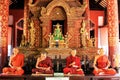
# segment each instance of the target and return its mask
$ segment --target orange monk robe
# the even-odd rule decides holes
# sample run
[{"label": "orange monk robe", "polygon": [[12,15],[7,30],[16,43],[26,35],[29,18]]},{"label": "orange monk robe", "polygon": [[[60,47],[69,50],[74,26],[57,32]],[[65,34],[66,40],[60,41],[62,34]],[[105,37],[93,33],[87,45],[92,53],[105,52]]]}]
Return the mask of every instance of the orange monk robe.
[{"label": "orange monk robe", "polygon": [[[80,58],[76,56],[75,57],[71,56],[69,56],[68,58],[67,56],[66,62],[66,66],[63,70],[64,74],[69,74],[67,73],[74,74],[78,74],[83,75],[84,73],[82,69],[81,70]],[[74,67],[69,65],[73,62],[75,62],[75,65],[79,67]],[[79,69],[79,70],[78,71],[78,69]]]},{"label": "orange monk robe", "polygon": [[[24,70],[22,68],[24,64],[24,55],[22,54],[17,54],[15,57],[11,58],[11,65],[15,68],[7,67],[3,68],[2,72],[3,70],[3,73],[7,73],[20,75],[24,74]],[[22,67],[20,69],[16,69],[16,67]]]},{"label": "orange monk robe", "polygon": [[98,70],[94,69],[93,72],[95,75],[100,75],[100,73],[105,73],[102,75],[112,75],[116,74],[116,70],[112,69],[114,68],[104,69],[107,67],[108,63],[108,61],[109,61],[107,56],[105,55],[101,56],[95,61],[97,62],[96,67],[97,65]]},{"label": "orange monk robe", "polygon": [[45,70],[36,68],[32,69],[32,73],[34,73],[38,72],[42,74],[53,74],[54,72],[52,68],[53,67],[52,60],[48,57],[46,57],[46,59],[39,62],[38,67],[41,67],[46,68],[50,67],[50,70]]}]

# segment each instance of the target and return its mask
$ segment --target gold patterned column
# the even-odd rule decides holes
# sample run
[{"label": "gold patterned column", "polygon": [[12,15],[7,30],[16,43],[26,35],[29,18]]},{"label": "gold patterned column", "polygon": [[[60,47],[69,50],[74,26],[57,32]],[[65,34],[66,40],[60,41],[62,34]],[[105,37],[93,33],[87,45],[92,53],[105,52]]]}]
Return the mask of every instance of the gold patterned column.
[{"label": "gold patterned column", "polygon": [[25,37],[25,41],[28,42],[29,42],[29,36],[28,27],[29,23],[28,25],[29,21],[28,23],[29,19],[29,10],[28,1],[30,0],[24,0],[24,25],[23,34]]},{"label": "gold patterned column", "polygon": [[7,31],[8,25],[8,21],[9,7],[9,0],[0,0],[0,73],[1,71],[1,70],[4,65],[6,61],[7,55],[7,47],[8,33],[8,29]]},{"label": "gold patterned column", "polygon": [[83,0],[84,2],[82,3],[87,4],[86,11],[85,18],[87,21],[87,25],[86,23],[87,28],[86,26],[87,30],[89,36],[90,38],[90,13],[89,4],[89,0]]},{"label": "gold patterned column", "polygon": [[119,44],[118,46],[119,38],[119,34],[118,36],[119,32],[118,29],[119,31],[118,22],[118,5],[117,0],[108,0],[107,4],[108,2],[107,8],[108,22],[108,36],[109,50],[109,57],[111,61],[112,67],[114,67],[114,58],[113,57],[114,55],[119,53]]}]

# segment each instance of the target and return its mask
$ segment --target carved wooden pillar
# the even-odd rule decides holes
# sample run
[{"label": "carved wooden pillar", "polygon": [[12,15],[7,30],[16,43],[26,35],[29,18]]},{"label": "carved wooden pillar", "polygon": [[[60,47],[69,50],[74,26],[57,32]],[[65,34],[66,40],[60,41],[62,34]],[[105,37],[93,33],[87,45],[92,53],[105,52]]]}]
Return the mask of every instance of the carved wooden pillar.
[{"label": "carved wooden pillar", "polygon": [[8,33],[8,29],[7,31],[8,25],[8,21],[9,7],[9,0],[0,0],[0,73],[1,71],[1,70],[5,63],[7,58],[7,48],[8,46],[7,47]]},{"label": "carved wooden pillar", "polygon": [[112,65],[113,68],[114,66],[114,58],[113,57],[114,55],[119,53],[119,44],[118,46],[119,39],[118,35],[119,31],[117,30],[119,30],[118,25],[118,7],[117,0],[108,0],[107,4],[108,2],[107,8],[108,22],[108,36],[109,50],[109,55]]},{"label": "carved wooden pillar", "polygon": [[29,42],[29,36],[28,27],[29,23],[28,25],[29,21],[28,23],[29,19],[29,10],[28,1],[30,0],[24,0],[24,25],[23,34],[25,37],[25,41],[28,42]]},{"label": "carved wooden pillar", "polygon": [[40,32],[41,34],[40,26],[40,22],[38,18],[34,17],[31,19],[34,23],[35,34],[36,38],[35,36],[35,42],[34,47],[37,47],[35,48],[40,47],[41,43],[40,45],[41,36]]},{"label": "carved wooden pillar", "polygon": [[89,17],[90,19],[90,13],[89,4],[89,0],[84,0],[83,4],[87,4],[85,17],[87,18],[85,18],[87,21],[87,26],[86,24],[87,28],[87,32],[89,32],[88,34],[90,34],[90,33],[89,29],[90,31],[90,22]]}]

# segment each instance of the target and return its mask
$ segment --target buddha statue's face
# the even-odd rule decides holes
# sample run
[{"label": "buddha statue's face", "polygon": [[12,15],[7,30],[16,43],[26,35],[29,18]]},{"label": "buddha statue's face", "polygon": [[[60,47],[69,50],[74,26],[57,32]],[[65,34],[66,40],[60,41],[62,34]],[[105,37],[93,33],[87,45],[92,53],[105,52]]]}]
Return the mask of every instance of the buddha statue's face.
[{"label": "buddha statue's face", "polygon": [[73,57],[76,56],[76,50],[72,50],[71,53],[71,54]]}]

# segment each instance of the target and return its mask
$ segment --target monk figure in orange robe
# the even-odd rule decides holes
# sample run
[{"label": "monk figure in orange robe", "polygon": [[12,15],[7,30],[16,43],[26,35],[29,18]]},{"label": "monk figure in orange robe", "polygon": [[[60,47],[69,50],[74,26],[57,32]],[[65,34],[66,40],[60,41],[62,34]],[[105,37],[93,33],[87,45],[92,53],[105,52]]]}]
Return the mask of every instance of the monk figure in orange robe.
[{"label": "monk figure in orange robe", "polygon": [[36,64],[36,68],[32,69],[32,73],[39,74],[53,74],[54,72],[52,68],[53,66],[52,61],[49,56],[48,58],[47,56],[47,52],[45,50],[41,51],[41,53],[40,57],[38,57]]},{"label": "monk figure in orange robe", "polygon": [[66,58],[66,66],[63,70],[64,74],[77,74],[84,75],[84,73],[82,69],[81,68],[80,59],[77,55],[76,57],[76,50],[74,48],[71,52],[71,55]]},{"label": "monk figure in orange robe", "polygon": [[95,58],[93,65],[94,68],[93,73],[95,75],[115,75],[116,74],[116,70],[112,69],[114,68],[109,68],[110,66],[110,61],[109,61],[107,56],[104,54],[104,50],[102,48],[98,50],[98,54]]},{"label": "monk figure in orange robe", "polygon": [[3,74],[11,74],[20,75],[24,74],[24,70],[22,68],[24,64],[24,55],[21,53],[19,53],[19,49],[17,48],[13,48],[13,53],[10,57],[9,66],[11,67],[4,67],[2,70]]}]

